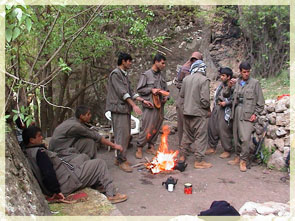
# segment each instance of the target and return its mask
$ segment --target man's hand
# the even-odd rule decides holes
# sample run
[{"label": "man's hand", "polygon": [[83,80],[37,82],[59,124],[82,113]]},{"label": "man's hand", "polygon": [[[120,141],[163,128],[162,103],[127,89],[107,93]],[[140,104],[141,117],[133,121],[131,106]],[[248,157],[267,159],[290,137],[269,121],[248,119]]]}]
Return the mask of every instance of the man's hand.
[{"label": "man's hand", "polygon": [[115,144],[114,144],[113,148],[122,152],[123,151],[123,147],[121,145]]},{"label": "man's hand", "polygon": [[219,100],[218,105],[219,105],[223,107],[225,107],[226,103],[225,101],[221,102]]},{"label": "man's hand", "polygon": [[134,112],[139,115],[143,114],[142,113],[141,109],[136,105],[134,105],[133,108]]},{"label": "man's hand", "polygon": [[152,91],[152,94],[157,95],[161,89],[157,88],[154,88],[150,91]]},{"label": "man's hand", "polygon": [[212,117],[211,116],[211,111],[212,110],[208,111],[208,118]]},{"label": "man's hand", "polygon": [[144,104],[148,107],[150,108],[154,108],[154,106],[152,102],[145,100],[144,99],[143,104]]},{"label": "man's hand", "polygon": [[228,82],[228,86],[231,87],[234,85],[235,85],[235,84],[237,81],[238,80],[233,78]]},{"label": "man's hand", "polygon": [[249,121],[252,122],[254,122],[256,119],[256,115],[254,114],[252,114]]}]

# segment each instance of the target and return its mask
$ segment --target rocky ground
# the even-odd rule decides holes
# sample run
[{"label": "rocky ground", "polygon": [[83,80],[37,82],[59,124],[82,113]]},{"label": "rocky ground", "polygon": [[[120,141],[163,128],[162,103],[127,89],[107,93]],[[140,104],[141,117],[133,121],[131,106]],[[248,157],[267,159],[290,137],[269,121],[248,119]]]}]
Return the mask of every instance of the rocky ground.
[{"label": "rocky ground", "polygon": [[[225,200],[238,210],[247,202],[252,201],[258,203],[262,203],[272,201],[281,203],[285,203],[289,202],[290,190],[289,181],[281,180],[281,177],[288,175],[284,172],[269,170],[263,166],[254,166],[245,173],[240,172],[238,166],[233,166],[227,165],[226,161],[218,157],[222,151],[220,146],[216,155],[206,157],[205,160],[213,164],[213,167],[209,169],[194,169],[193,164],[194,160],[192,156],[188,160],[188,166],[184,172],[180,172],[176,171],[171,174],[158,174],[154,175],[144,169],[136,169],[131,173],[125,173],[118,169],[114,164],[114,151],[108,152],[104,147],[100,152],[101,158],[105,159],[116,184],[121,192],[128,195],[129,199],[125,202],[116,205],[120,212],[125,216],[168,216],[191,215],[197,215],[202,211],[208,209],[214,200]],[[173,192],[168,192],[161,184],[171,175],[179,180]],[[128,149],[128,159],[133,165],[144,161],[135,158],[136,147]],[[168,141],[170,149],[176,150],[177,138],[177,134],[169,135]],[[192,195],[184,195],[184,184],[188,182],[193,185],[193,191]],[[144,155],[152,160],[152,156],[145,153]]]}]

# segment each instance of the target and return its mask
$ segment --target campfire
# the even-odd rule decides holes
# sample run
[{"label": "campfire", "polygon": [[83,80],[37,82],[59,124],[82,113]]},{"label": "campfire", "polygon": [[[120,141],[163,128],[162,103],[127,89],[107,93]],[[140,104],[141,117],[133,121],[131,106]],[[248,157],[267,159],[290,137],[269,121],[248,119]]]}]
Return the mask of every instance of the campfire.
[{"label": "campfire", "polygon": [[156,174],[165,171],[172,171],[177,163],[176,156],[177,158],[178,151],[168,150],[168,136],[170,132],[169,127],[170,126],[164,125],[163,128],[163,133],[161,137],[161,142],[156,155],[152,160],[152,161],[145,164],[146,168],[150,170],[153,174]]}]

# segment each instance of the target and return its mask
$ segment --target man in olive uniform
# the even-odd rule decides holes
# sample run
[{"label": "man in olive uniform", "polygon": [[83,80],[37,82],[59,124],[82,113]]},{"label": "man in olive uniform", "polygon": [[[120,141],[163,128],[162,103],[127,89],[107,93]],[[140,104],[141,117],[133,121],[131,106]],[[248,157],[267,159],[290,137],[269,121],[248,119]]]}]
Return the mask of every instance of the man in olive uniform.
[{"label": "man in olive uniform", "polygon": [[193,63],[191,67],[191,75],[184,78],[182,87],[180,92],[180,96],[184,99],[183,111],[184,117],[184,135],[182,143],[182,147],[180,149],[180,156],[179,161],[181,162],[185,161],[186,156],[188,156],[191,147],[195,157],[194,167],[198,169],[203,169],[212,167],[212,164],[204,161],[205,152],[207,148],[208,142],[207,134],[208,124],[208,118],[210,115],[210,92],[209,88],[210,80],[206,76],[206,65],[202,60],[198,60]]},{"label": "man in olive uniform", "polygon": [[118,154],[115,163],[121,169],[126,172],[132,172],[132,169],[126,157],[126,153],[128,145],[130,139],[131,125],[131,110],[133,109],[136,114],[142,114],[141,109],[135,104],[133,100],[137,100],[148,106],[153,106],[152,103],[142,98],[137,94],[133,93],[128,77],[127,70],[131,68],[132,62],[132,57],[128,54],[124,53],[120,53],[118,59],[118,67],[113,70],[109,76],[108,83],[108,92],[106,102],[106,111],[111,111],[112,125],[113,126],[115,143],[119,144],[123,147],[123,151]]},{"label": "man in olive uniform", "polygon": [[57,152],[61,155],[65,154],[66,156],[68,153],[68,148],[73,147],[77,149],[80,153],[84,153],[88,155],[92,159],[97,158],[97,143],[99,142],[108,146],[110,146],[115,149],[121,151],[123,150],[122,146],[113,143],[103,137],[96,131],[89,128],[86,124],[89,123],[92,115],[89,107],[81,105],[76,108],[75,117],[70,118],[66,120],[56,127],[52,136],[49,143],[49,150]]},{"label": "man in olive uniform", "polygon": [[156,151],[154,146],[158,136],[164,117],[164,106],[169,96],[161,96],[161,90],[167,91],[167,85],[166,81],[162,75],[161,72],[165,67],[166,58],[160,54],[156,54],[153,60],[153,64],[151,69],[142,74],[138,83],[137,87],[137,91],[141,97],[148,101],[153,102],[153,96],[159,96],[160,104],[159,108],[155,103],[152,108],[143,104],[143,112],[141,132],[140,133],[137,141],[137,145],[136,158],[141,159],[142,157],[142,149],[148,142],[148,148],[145,152],[156,155]]},{"label": "man in olive uniform", "polygon": [[233,73],[231,69],[227,67],[223,68],[220,68],[219,73],[220,78],[222,82],[217,88],[215,92],[214,99],[214,106],[211,115],[209,119],[208,130],[208,139],[209,147],[205,153],[205,155],[212,154],[216,152],[216,148],[219,140],[220,139],[222,147],[224,151],[219,157],[223,159],[230,157],[230,153],[232,150],[232,141],[233,137],[232,126],[232,121],[230,120],[232,103],[232,93],[228,96],[223,95],[225,91],[227,92],[228,83],[229,83],[233,75]]},{"label": "man in olive uniform", "polygon": [[98,159],[91,159],[85,154],[80,154],[76,148],[68,148],[69,155],[67,157],[61,156],[57,153],[47,150],[42,142],[43,138],[41,133],[41,129],[35,126],[30,126],[24,130],[22,135],[25,146],[24,150],[25,154],[29,161],[32,170],[44,194],[50,196],[54,196],[51,198],[64,200],[65,199],[64,195],[70,194],[79,189],[90,187],[100,190],[102,186],[105,190],[107,198],[113,203],[118,203],[127,200],[127,195],[116,193],[116,189],[114,186],[105,161]]},{"label": "man in olive uniform", "polygon": [[[176,86],[179,90],[180,91],[182,84],[184,78],[190,74],[190,69],[192,64],[197,60],[203,60],[203,57],[201,53],[199,52],[193,52],[189,60],[182,66],[177,75],[177,79]],[[177,100],[176,101],[177,121],[177,129],[179,146],[181,146],[182,139],[183,135],[183,98],[180,97],[178,92]]]},{"label": "man in olive uniform", "polygon": [[259,113],[263,112],[264,106],[264,99],[261,87],[258,80],[250,77],[250,73],[251,67],[249,63],[244,61],[239,65],[240,73],[240,77],[235,85],[232,110],[233,126],[233,133],[236,155],[235,159],[228,162],[229,164],[234,165],[240,165],[240,171],[245,172],[247,169],[247,162],[249,158],[249,154],[251,138],[251,134],[254,128],[254,123]]}]

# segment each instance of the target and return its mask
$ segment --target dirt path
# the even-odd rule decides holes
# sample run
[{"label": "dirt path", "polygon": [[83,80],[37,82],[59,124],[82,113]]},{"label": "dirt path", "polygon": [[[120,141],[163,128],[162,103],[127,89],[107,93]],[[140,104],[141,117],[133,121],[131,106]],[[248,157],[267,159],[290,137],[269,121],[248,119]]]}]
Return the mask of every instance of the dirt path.
[{"label": "dirt path", "polygon": [[[287,174],[277,171],[270,171],[261,166],[254,166],[245,173],[240,172],[238,166],[231,166],[226,164],[227,160],[220,159],[218,156],[223,150],[219,147],[216,155],[207,157],[204,159],[213,164],[213,168],[202,170],[193,169],[193,164],[194,160],[192,156],[187,160],[189,164],[184,172],[175,173],[171,176],[179,180],[173,192],[169,192],[161,185],[170,175],[166,174],[161,174],[153,175],[143,171],[134,170],[133,173],[126,173],[118,169],[114,164],[114,151],[108,152],[105,150],[100,151],[102,159],[105,159],[116,184],[121,192],[127,194],[129,198],[126,202],[117,204],[117,207],[124,216],[162,216],[197,215],[200,211],[208,209],[214,200],[226,200],[238,210],[245,202],[252,201],[259,203],[270,201],[285,203],[289,202],[289,180],[285,183],[279,179]],[[136,150],[135,146],[128,150],[128,160],[133,164],[139,163],[141,160],[136,159],[134,155]],[[169,136],[168,140],[169,144],[169,149],[176,149],[177,134]],[[184,195],[184,183],[192,183],[193,187],[193,195]],[[145,153],[144,155],[152,160],[152,156]]]}]

